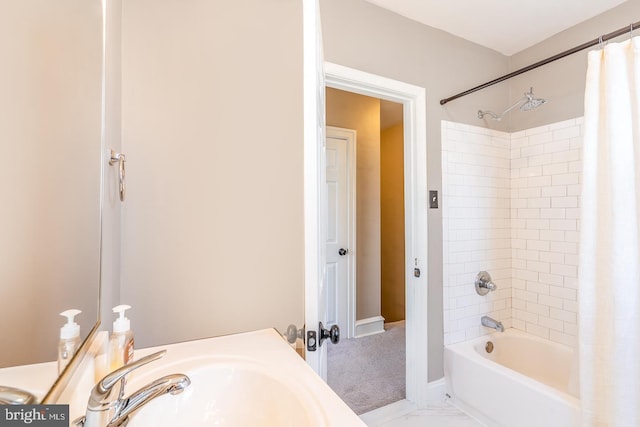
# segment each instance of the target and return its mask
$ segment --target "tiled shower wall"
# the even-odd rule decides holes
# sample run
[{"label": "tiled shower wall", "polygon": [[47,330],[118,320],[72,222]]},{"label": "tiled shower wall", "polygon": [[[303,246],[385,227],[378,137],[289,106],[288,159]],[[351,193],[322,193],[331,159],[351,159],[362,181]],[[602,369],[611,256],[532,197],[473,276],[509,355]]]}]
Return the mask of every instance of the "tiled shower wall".
[{"label": "tiled shower wall", "polygon": [[[443,219],[443,232],[444,322],[445,344],[464,341],[486,333],[480,325],[480,317],[485,314],[501,320],[506,327],[511,326],[512,307],[511,302],[512,293],[511,286],[512,269],[510,207],[510,156],[510,134],[449,122],[442,123],[443,189],[442,199]],[[490,272],[493,280],[498,286],[497,290],[482,297],[475,292],[474,284],[477,273],[484,270]]]},{"label": "tiled shower wall", "polygon": [[[493,331],[480,326],[480,317],[485,314],[502,321],[506,328],[510,326],[565,344],[575,345],[577,332],[577,274],[581,167],[582,119],[574,119],[511,134],[448,122],[442,123],[443,149],[443,207],[445,308],[445,343],[449,344],[466,340]],[[473,285],[476,273],[481,270],[489,270],[499,290],[482,297],[477,295]],[[510,176],[506,183],[501,177]],[[505,162],[505,151],[510,160]]]}]

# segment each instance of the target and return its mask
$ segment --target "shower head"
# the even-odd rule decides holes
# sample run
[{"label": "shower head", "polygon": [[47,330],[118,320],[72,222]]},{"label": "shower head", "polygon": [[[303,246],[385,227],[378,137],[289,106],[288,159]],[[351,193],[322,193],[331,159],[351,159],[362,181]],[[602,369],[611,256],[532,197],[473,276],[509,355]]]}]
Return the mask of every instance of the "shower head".
[{"label": "shower head", "polygon": [[522,100],[526,99],[525,103],[520,106],[520,111],[528,111],[534,109],[538,107],[546,102],[546,100],[541,98],[534,98],[532,88],[530,88],[530,92],[524,94],[525,96]]},{"label": "shower head", "polygon": [[530,88],[530,91],[524,94],[523,98],[520,99],[514,104],[508,108],[499,115],[491,111],[486,111],[478,110],[478,118],[483,119],[487,114],[494,120],[498,121],[507,113],[513,109],[520,104],[520,111],[528,111],[534,109],[538,107],[546,102],[546,100],[539,98],[535,98],[533,94],[532,88]]}]

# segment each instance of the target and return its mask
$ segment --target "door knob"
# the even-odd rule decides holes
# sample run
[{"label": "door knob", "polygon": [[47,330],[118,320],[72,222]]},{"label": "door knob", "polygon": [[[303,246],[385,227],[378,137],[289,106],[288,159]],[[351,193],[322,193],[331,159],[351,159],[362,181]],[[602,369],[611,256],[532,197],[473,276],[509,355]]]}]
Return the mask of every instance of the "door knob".
[{"label": "door knob", "polygon": [[340,256],[344,256],[348,253],[348,249],[342,248],[340,248],[338,252]]},{"label": "door knob", "polygon": [[340,341],[340,330],[338,324],[331,326],[329,330],[325,328],[321,321],[319,325],[320,337],[319,344],[321,345],[327,338],[330,339],[331,343],[336,344]]}]

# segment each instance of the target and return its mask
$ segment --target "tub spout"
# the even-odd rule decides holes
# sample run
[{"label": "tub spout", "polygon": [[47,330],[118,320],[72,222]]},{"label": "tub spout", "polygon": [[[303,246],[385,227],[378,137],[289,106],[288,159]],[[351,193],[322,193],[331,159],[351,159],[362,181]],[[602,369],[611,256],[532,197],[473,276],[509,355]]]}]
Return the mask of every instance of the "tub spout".
[{"label": "tub spout", "polygon": [[484,326],[495,329],[500,332],[504,332],[504,327],[502,323],[488,316],[482,316],[481,320],[481,324]]}]

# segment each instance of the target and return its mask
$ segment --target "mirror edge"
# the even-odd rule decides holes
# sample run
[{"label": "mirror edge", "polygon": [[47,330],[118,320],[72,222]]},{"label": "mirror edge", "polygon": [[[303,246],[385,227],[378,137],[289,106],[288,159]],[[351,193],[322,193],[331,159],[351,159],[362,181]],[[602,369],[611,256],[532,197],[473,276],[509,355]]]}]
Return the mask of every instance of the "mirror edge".
[{"label": "mirror edge", "polygon": [[102,50],[101,55],[102,59],[101,70],[101,124],[100,147],[100,176],[99,231],[99,247],[100,249],[97,312],[97,317],[96,322],[69,362],[65,369],[61,372],[40,403],[43,404],[55,404],[62,394],[80,365],[89,351],[98,332],[101,325],[102,292],[103,242],[104,186],[104,178],[105,168],[103,158],[106,142],[106,72],[107,0],[100,0],[102,16]]},{"label": "mirror edge", "polygon": [[100,320],[98,320],[91,330],[61,374],[58,377],[40,403],[43,404],[55,404],[70,381],[72,377],[88,352],[91,346],[101,324]]}]

